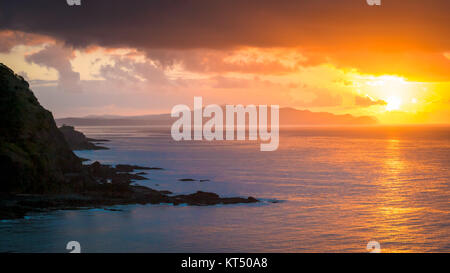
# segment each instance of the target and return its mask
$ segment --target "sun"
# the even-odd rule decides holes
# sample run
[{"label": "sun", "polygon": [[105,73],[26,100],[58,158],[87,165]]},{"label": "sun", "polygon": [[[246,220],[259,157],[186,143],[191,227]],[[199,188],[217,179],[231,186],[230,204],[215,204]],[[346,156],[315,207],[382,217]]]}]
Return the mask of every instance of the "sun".
[{"label": "sun", "polygon": [[395,96],[391,96],[386,99],[387,104],[386,107],[387,112],[388,111],[391,111],[400,110],[400,109],[402,105],[402,99],[399,97]]}]

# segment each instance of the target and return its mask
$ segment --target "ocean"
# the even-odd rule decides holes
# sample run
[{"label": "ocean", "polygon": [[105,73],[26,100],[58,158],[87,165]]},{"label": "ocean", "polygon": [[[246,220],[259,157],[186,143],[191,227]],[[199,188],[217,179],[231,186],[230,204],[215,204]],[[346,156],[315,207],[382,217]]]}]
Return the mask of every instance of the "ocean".
[{"label": "ocean", "polygon": [[[83,252],[328,252],[366,252],[367,242],[374,240],[380,243],[382,252],[450,252],[450,127],[443,126],[361,127],[294,127],[281,129],[279,150],[272,152],[261,152],[259,143],[252,141],[190,141],[174,142],[165,127],[76,127],[89,137],[112,140],[104,144],[111,150],[75,152],[81,157],[107,164],[129,164],[164,168],[164,170],[150,170],[146,176],[149,180],[136,183],[160,190],[169,190],[177,194],[204,191],[214,192],[224,196],[252,196],[263,201],[257,204],[221,205],[208,207],[176,206],[169,204],[116,206],[114,211],[102,209],[59,211],[43,214],[30,214],[25,219],[0,221],[0,252],[68,252],[65,245],[70,241],[79,241]],[[206,179],[208,182],[180,182],[182,178]]]}]

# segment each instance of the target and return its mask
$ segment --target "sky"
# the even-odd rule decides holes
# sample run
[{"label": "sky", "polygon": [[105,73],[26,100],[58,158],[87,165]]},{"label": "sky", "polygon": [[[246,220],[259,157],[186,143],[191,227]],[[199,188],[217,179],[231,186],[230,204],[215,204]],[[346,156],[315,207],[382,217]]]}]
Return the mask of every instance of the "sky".
[{"label": "sky", "polygon": [[205,104],[263,104],[339,114],[366,115],[375,116],[382,124],[421,124],[450,123],[450,15],[450,0],[382,0],[381,6],[369,6],[365,0],[243,0],[239,1],[221,0],[81,0],[81,6],[68,6],[65,0],[0,0],[0,61],[27,79],[39,101],[57,117],[97,115],[137,115],[169,112],[177,104],[193,105],[193,96],[202,96]]}]

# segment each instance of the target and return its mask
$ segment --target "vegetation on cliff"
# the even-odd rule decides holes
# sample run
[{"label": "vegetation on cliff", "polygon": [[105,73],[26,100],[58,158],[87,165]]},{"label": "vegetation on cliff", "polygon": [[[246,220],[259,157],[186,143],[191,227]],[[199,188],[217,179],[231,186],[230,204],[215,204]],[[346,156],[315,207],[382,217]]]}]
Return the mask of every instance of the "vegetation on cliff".
[{"label": "vegetation on cliff", "polygon": [[80,172],[82,168],[81,160],[71,151],[66,142],[63,135],[58,129],[53,118],[52,113],[43,108],[29,88],[29,84],[5,65],[0,64],[0,165],[1,177],[0,192],[45,192],[62,191],[69,187],[69,181],[64,174],[76,172]]},{"label": "vegetation on cliff", "polygon": [[[148,204],[171,203],[175,205],[183,203],[191,205],[204,205],[250,203],[259,202],[254,197],[245,198],[237,197],[223,198],[214,193],[200,192],[188,195],[175,195],[167,191],[158,191],[142,186],[132,185],[133,181],[147,179],[140,175],[130,173],[136,170],[163,170],[159,168],[152,168],[127,165],[108,166],[96,162],[90,165],[83,165],[80,159],[72,152],[71,148],[94,148],[87,143],[92,140],[87,138],[81,133],[75,131],[73,127],[58,129],[51,113],[42,107],[30,89],[28,83],[5,65],[0,64],[0,170],[1,174],[0,187],[0,219],[20,218],[30,211],[47,211],[57,209],[72,209],[123,204]],[[72,144],[68,145],[63,132]]]}]

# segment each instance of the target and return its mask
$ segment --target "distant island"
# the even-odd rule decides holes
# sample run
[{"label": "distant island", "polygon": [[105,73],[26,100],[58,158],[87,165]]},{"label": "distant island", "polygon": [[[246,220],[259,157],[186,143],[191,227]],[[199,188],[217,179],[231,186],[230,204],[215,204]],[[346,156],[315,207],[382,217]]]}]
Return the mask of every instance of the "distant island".
[{"label": "distant island", "polygon": [[0,185],[0,219],[10,219],[23,217],[30,212],[43,212],[60,209],[72,209],[102,207],[123,204],[151,204],[170,203],[176,205],[184,203],[190,205],[200,206],[221,204],[254,203],[259,201],[252,197],[245,198],[235,197],[224,198],[214,193],[200,191],[187,195],[176,195],[167,191],[159,191],[141,186],[131,185],[133,180],[142,180],[147,178],[131,173],[135,170],[162,170],[158,168],[153,168],[130,165],[109,166],[95,162],[90,165],[83,165],[82,160],[75,155],[72,150],[83,149],[104,149],[91,142],[106,140],[95,140],[86,138],[82,133],[69,126],[63,126],[58,129],[51,113],[40,105],[24,78],[16,74],[4,64],[0,64],[0,169],[2,177]]},{"label": "distant island", "polygon": [[[280,108],[280,126],[306,126],[329,125],[374,125],[378,124],[378,120],[374,117],[368,116],[364,116],[356,117],[349,114],[344,115],[340,115],[324,112],[312,112],[308,110],[300,110],[292,108]],[[171,126],[176,119],[172,118],[170,114],[160,114],[158,115],[126,116],[113,116],[109,115],[101,116],[72,117],[56,119],[57,124],[60,125],[67,124],[73,126],[142,126],[146,125]]]}]

